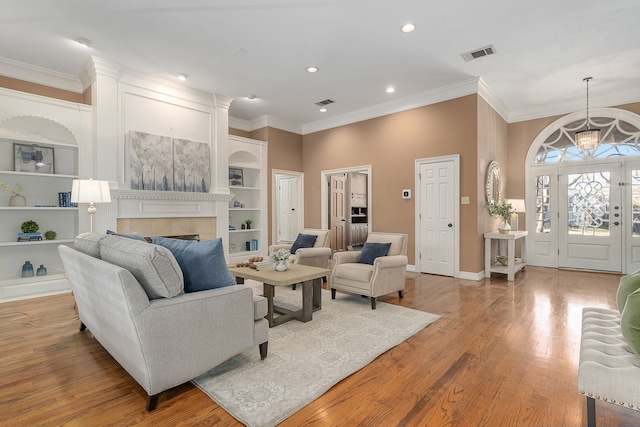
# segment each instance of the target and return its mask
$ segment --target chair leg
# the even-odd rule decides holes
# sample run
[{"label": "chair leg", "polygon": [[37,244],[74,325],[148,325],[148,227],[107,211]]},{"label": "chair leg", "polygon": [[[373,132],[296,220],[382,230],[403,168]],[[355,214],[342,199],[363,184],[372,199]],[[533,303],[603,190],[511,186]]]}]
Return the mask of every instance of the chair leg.
[{"label": "chair leg", "polygon": [[587,423],[588,427],[596,427],[596,422],[595,403],[595,399],[591,397],[586,397],[587,403]]},{"label": "chair leg", "polygon": [[370,298],[371,300],[371,306],[374,311],[376,308],[376,301],[377,301],[376,297],[372,297]]},{"label": "chair leg", "polygon": [[336,289],[333,289],[332,287],[331,292],[331,298],[334,299],[335,299],[336,295]]},{"label": "chair leg", "polygon": [[80,332],[84,331],[86,329],[86,325],[82,322],[80,322],[80,329],[79,327]]},{"label": "chair leg", "polygon": [[149,396],[146,407],[147,412],[150,412],[156,409],[158,403],[159,397],[159,393],[152,396]]},{"label": "chair leg", "polygon": [[398,293],[399,294],[399,298],[403,298],[404,297],[404,293],[403,290],[399,290]]},{"label": "chair leg", "polygon": [[260,344],[259,345],[259,349],[261,360],[262,360],[266,359],[267,355],[268,345],[268,341],[265,342]]}]

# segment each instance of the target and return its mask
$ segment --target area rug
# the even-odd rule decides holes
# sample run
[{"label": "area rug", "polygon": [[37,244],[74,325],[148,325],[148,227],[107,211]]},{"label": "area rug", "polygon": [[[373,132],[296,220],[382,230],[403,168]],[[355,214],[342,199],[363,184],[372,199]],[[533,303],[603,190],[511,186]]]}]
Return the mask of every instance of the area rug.
[{"label": "area rug", "polygon": [[[264,361],[260,360],[257,347],[236,356],[196,379],[192,382],[238,420],[248,426],[256,427],[274,426],[316,399],[341,380],[365,366],[381,354],[404,341],[438,319],[438,315],[381,302],[377,302],[377,309],[372,311],[369,298],[338,293],[335,300],[331,300],[330,291],[322,290],[322,309],[313,313],[313,320],[306,323],[293,320],[269,330],[268,356]],[[301,290],[299,286],[296,291],[286,288],[276,288],[275,302],[281,306],[295,308],[301,305]],[[248,280],[247,285],[251,286],[256,294],[262,294],[261,284]]]}]

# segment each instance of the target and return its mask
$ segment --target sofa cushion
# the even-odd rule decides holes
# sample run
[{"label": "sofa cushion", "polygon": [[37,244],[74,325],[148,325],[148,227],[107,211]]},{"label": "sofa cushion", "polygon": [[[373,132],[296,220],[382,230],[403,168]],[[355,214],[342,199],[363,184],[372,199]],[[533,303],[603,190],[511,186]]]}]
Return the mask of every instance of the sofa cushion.
[{"label": "sofa cushion", "polygon": [[629,345],[636,354],[640,356],[640,290],[638,290],[628,295],[620,320],[620,326],[622,334]]},{"label": "sofa cushion", "polygon": [[296,239],[292,246],[291,250],[291,254],[295,254],[299,248],[309,248],[313,247],[318,237],[317,235],[305,234],[298,234]]},{"label": "sofa cushion", "polygon": [[340,279],[345,279],[351,281],[355,281],[368,283],[371,279],[373,272],[373,266],[369,264],[347,263],[343,264],[335,265],[335,270],[333,276]]},{"label": "sofa cushion", "polygon": [[166,248],[145,242],[113,235],[109,235],[100,240],[100,250],[101,258],[105,261],[122,267],[130,271],[144,289],[150,299],[173,297],[184,292],[184,281],[182,272],[178,263],[172,253]]},{"label": "sofa cushion", "polygon": [[226,264],[221,238],[200,242],[193,240],[183,240],[160,237],[153,237],[152,242],[167,248],[172,252],[182,269],[184,275],[185,291],[187,293],[235,285],[236,281],[231,274]]},{"label": "sofa cushion", "polygon": [[254,315],[254,320],[259,320],[263,318],[267,315],[268,311],[267,299],[265,297],[258,295],[253,295]]},{"label": "sofa cushion", "polygon": [[91,233],[87,232],[86,233],[82,233],[77,236],[74,241],[74,248],[79,251],[92,257],[100,259],[100,246],[99,244],[102,239],[106,237],[106,234]]},{"label": "sofa cushion", "polygon": [[619,286],[617,292],[617,304],[619,312],[622,313],[628,296],[629,295],[639,289],[640,289],[640,272],[634,272],[634,273],[620,277]]},{"label": "sofa cushion", "polygon": [[130,238],[135,240],[146,241],[144,237],[141,235],[137,233],[125,234],[127,233],[118,233],[111,230],[107,230],[106,234],[111,235],[115,235],[123,237]]},{"label": "sofa cushion", "polygon": [[375,258],[381,257],[387,255],[391,246],[391,243],[379,243],[365,242],[362,250],[356,262],[364,264],[369,264],[373,265]]}]

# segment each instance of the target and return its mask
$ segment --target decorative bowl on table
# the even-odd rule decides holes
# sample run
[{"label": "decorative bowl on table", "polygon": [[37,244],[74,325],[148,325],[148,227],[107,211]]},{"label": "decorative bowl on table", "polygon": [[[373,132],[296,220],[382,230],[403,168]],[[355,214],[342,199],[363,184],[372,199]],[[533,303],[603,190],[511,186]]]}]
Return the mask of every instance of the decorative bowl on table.
[{"label": "decorative bowl on table", "polygon": [[509,265],[508,264],[508,256],[504,255],[497,255],[496,258],[497,261],[501,264],[505,266]]}]

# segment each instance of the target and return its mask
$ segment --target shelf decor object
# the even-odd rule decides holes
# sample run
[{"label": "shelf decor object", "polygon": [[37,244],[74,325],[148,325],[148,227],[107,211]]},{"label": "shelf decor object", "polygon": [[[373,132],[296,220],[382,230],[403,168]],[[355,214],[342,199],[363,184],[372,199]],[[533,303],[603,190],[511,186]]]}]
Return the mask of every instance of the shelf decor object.
[{"label": "shelf decor object", "polygon": [[43,147],[32,144],[26,144],[14,143],[14,171],[19,172],[54,174],[54,149],[50,147]]},{"label": "shelf decor object", "polygon": [[90,215],[90,230],[93,234],[93,220],[96,210],[95,203],[110,203],[111,199],[108,181],[95,180],[91,179],[86,180],[82,179],[78,179],[74,181],[73,179],[71,201],[73,203],[90,203],[87,211]]}]

